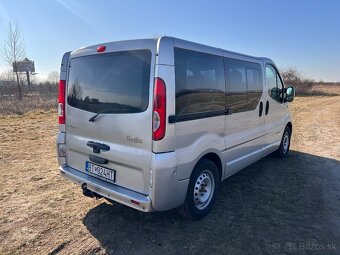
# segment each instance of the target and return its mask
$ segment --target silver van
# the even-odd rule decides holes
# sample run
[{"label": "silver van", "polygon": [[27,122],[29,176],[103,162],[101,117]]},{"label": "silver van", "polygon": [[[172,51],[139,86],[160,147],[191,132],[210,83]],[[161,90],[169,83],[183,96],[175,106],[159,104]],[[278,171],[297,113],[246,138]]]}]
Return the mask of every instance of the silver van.
[{"label": "silver van", "polygon": [[288,154],[292,129],[292,122],[287,103],[293,101],[295,92],[291,86],[286,88],[276,66],[270,59],[250,56],[170,37],[162,37],[158,39],[132,40],[107,43],[81,48],[75,51],[65,53],[62,59],[58,99],[59,131],[57,138],[57,150],[61,176],[81,186],[84,195],[118,202],[144,212],[161,211],[177,208],[180,213],[192,219],[200,219],[207,215],[213,206],[221,181],[274,151],[281,158]]}]

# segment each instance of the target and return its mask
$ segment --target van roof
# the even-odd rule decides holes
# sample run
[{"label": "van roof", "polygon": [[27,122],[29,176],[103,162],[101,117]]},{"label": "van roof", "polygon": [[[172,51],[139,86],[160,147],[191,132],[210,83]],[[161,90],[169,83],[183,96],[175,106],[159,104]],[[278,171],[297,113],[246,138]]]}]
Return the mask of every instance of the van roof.
[{"label": "van roof", "polygon": [[233,51],[211,46],[190,41],[181,39],[179,38],[168,36],[163,36],[156,38],[134,39],[128,40],[114,41],[88,46],[82,47],[72,52],[72,56],[80,51],[88,50],[96,48],[99,46],[104,44],[107,45],[118,43],[121,44],[127,43],[128,44],[134,43],[134,44],[139,42],[144,44],[145,43],[154,43],[158,44],[162,41],[165,41],[172,40],[175,42],[180,42],[185,43],[189,45],[195,46],[197,48],[208,48],[212,50],[215,50],[229,53],[246,57],[253,58],[258,60],[262,60],[274,63],[271,59],[264,57],[258,57]]},{"label": "van roof", "polygon": [[162,37],[158,39],[161,40],[164,38],[169,38],[175,41],[179,41],[188,43],[189,44],[195,45],[197,46],[206,48],[207,47],[212,49],[219,50],[225,52],[226,52],[243,56],[258,59],[263,59],[258,57],[245,54],[228,50],[221,48],[211,46],[194,42],[174,37],[170,37],[164,36],[166,37]]}]

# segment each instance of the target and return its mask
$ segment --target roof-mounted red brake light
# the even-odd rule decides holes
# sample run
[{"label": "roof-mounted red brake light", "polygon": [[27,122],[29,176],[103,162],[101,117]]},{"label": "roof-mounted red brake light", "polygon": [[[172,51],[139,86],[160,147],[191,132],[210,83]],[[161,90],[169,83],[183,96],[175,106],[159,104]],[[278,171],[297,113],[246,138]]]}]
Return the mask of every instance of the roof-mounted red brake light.
[{"label": "roof-mounted red brake light", "polygon": [[104,45],[99,46],[97,48],[97,52],[105,52],[106,48],[106,46]]}]

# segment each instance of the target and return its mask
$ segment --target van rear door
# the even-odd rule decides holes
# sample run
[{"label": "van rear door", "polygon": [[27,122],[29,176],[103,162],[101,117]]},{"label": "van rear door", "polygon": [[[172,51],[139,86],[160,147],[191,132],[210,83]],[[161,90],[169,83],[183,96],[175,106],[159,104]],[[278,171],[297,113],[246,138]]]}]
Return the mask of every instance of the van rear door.
[{"label": "van rear door", "polygon": [[115,184],[144,194],[148,194],[149,180],[149,170],[151,166],[152,136],[152,95],[154,71],[155,42],[150,40],[142,41],[113,43],[100,48],[101,53],[97,53],[97,46],[82,49],[71,54],[68,73],[66,117],[66,141],[67,165],[78,170]]}]

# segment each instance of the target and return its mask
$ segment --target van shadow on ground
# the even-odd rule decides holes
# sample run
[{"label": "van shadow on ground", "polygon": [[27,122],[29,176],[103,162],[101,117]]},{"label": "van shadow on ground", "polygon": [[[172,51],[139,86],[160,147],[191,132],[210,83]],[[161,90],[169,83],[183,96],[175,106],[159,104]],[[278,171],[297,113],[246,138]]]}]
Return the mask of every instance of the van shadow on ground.
[{"label": "van shadow on ground", "polygon": [[288,157],[282,160],[269,156],[245,169],[223,182],[217,201],[210,215],[203,220],[194,222],[183,218],[177,214],[176,210],[160,213],[145,214],[122,205],[103,203],[89,211],[82,222],[109,254],[264,254],[310,254],[312,249],[319,254],[340,254],[340,161],[294,151],[291,151]]}]

